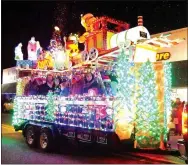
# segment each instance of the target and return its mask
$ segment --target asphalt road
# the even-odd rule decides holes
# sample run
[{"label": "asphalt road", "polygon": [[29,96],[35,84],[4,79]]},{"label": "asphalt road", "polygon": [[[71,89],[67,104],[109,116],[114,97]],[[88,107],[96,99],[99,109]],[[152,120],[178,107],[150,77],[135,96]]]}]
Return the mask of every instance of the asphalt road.
[{"label": "asphalt road", "polygon": [[2,114],[2,138],[1,145],[2,143],[1,150],[1,164],[12,164],[10,163],[18,164],[48,164],[52,163],[55,164],[163,164],[184,164],[184,161],[179,158],[175,156],[165,154],[155,154],[140,152],[142,153],[135,152],[131,152],[127,151],[127,152],[116,153],[108,151],[104,148],[99,146],[94,149],[90,147],[78,149],[71,145],[64,147],[62,146],[60,151],[51,153],[44,153],[37,149],[32,149],[27,146],[21,132],[15,132],[11,124],[11,114]]}]

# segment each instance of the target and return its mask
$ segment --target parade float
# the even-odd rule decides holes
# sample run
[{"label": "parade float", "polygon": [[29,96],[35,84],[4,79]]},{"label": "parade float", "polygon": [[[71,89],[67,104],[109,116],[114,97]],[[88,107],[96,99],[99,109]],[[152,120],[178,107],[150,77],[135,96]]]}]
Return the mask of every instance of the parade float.
[{"label": "parade float", "polygon": [[[34,147],[39,139],[42,151],[50,149],[54,140],[58,137],[65,137],[69,140],[73,140],[78,142],[106,144],[110,146],[116,147],[123,141],[130,140],[135,148],[165,149],[165,144],[167,140],[168,129],[171,121],[170,117],[171,109],[171,67],[169,63],[160,61],[156,61],[157,55],[157,50],[175,45],[182,41],[178,39],[173,41],[168,39],[169,34],[165,34],[151,40],[149,31],[143,25],[142,15],[138,17],[138,27],[130,28],[128,23],[120,21],[107,17],[95,17],[91,14],[81,15],[81,23],[86,31],[83,35],[71,34],[61,40],[61,30],[57,27],[54,28],[53,38],[47,50],[42,49],[33,36],[28,44],[28,60],[17,59],[17,95],[14,101],[14,108],[13,123],[15,130],[22,130],[24,136],[28,145]],[[68,93],[60,94],[54,91],[49,91],[47,95],[36,92],[35,94],[26,92],[30,83],[35,81],[37,85],[35,89],[39,89],[51,75],[55,79],[60,78],[60,90],[69,89]],[[78,44],[84,44],[84,51],[79,50]],[[17,53],[15,56],[23,56],[21,50],[18,51],[22,54]]]}]

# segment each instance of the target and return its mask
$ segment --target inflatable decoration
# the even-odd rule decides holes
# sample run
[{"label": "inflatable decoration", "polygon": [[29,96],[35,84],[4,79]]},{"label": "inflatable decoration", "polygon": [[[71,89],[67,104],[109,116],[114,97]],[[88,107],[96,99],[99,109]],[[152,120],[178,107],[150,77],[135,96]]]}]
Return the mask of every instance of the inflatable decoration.
[{"label": "inflatable decoration", "polygon": [[22,46],[22,43],[19,43],[18,46],[15,47],[15,60],[23,60],[23,56],[22,49],[21,50]]},{"label": "inflatable decoration", "polygon": [[79,48],[78,47],[79,38],[77,34],[73,34],[71,33],[68,38],[64,37],[64,41],[65,45],[64,44],[66,55],[71,59],[68,59],[72,62],[69,62],[67,60],[66,64],[67,63],[68,66],[69,64],[70,63],[71,63],[72,66],[72,63],[75,64],[82,62],[81,57],[82,59]]},{"label": "inflatable decoration", "polygon": [[65,49],[69,56],[70,57],[71,57],[75,56],[79,53],[78,42],[79,39],[77,34],[72,34],[72,32],[68,38],[64,38],[65,45]]},{"label": "inflatable decoration", "polygon": [[68,56],[62,47],[60,48],[56,51],[54,53],[54,68],[57,70],[61,70],[66,69],[71,67],[71,62],[69,60],[69,54]]},{"label": "inflatable decoration", "polygon": [[28,48],[27,46],[28,54],[28,60],[33,60],[31,61],[37,60],[37,42],[35,41],[35,37],[32,37],[30,41],[28,43]]},{"label": "inflatable decoration", "polygon": [[40,55],[37,62],[37,68],[40,69],[51,69],[49,70],[53,69],[54,65],[54,61],[52,56],[50,52],[48,51],[46,51],[41,54]]},{"label": "inflatable decoration", "polygon": [[89,14],[83,15],[85,16],[81,15],[81,23],[83,27],[84,27],[86,31],[83,35],[79,37],[79,43],[84,43],[85,42],[87,37],[89,34],[90,33],[94,30],[93,27],[94,20],[95,22],[97,18],[95,18],[92,14],[88,13]]}]

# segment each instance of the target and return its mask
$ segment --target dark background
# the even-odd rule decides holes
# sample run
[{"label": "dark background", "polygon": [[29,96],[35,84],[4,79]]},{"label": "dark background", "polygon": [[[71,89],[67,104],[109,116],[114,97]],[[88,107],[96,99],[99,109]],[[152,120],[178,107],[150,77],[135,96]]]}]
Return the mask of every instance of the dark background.
[{"label": "dark background", "polygon": [[137,25],[137,16],[142,14],[144,21],[144,26],[149,30],[150,34],[158,33],[185,27],[187,26],[186,18],[187,0],[183,1],[179,0],[180,1],[93,1],[95,2],[89,1],[57,1],[59,2],[51,1],[33,1],[29,2],[19,1],[2,1],[1,8],[2,14],[2,25],[1,23],[2,29],[1,33],[2,35],[1,46],[2,50],[1,55],[2,59],[2,69],[15,66],[16,64],[14,57],[14,49],[20,41],[23,45],[22,49],[24,54],[24,59],[27,59],[27,46],[28,42],[32,36],[35,36],[36,40],[40,42],[41,46],[46,49],[52,36],[53,29],[54,25],[59,25],[62,29],[62,35],[67,35],[72,32],[76,32],[81,34],[84,32],[84,28],[81,26],[80,19],[80,14],[92,13],[95,16],[101,16],[105,15],[120,20],[127,22],[133,27]]}]

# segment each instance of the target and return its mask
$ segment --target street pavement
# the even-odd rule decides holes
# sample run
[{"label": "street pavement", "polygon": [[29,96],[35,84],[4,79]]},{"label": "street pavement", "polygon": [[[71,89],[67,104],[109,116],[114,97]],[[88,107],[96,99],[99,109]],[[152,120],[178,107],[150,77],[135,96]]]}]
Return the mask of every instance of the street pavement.
[{"label": "street pavement", "polygon": [[108,151],[103,147],[90,148],[88,147],[79,149],[72,146],[62,146],[60,151],[51,153],[46,153],[42,152],[38,149],[32,149],[27,146],[23,137],[21,131],[15,132],[11,124],[11,114],[1,114],[2,124],[2,136],[1,145],[2,143],[1,150],[1,164],[12,164],[10,163],[18,164],[48,164],[52,163],[53,164],[185,164],[183,160],[176,156],[165,154],[142,152],[126,151],[118,153],[112,152],[108,150]]}]

